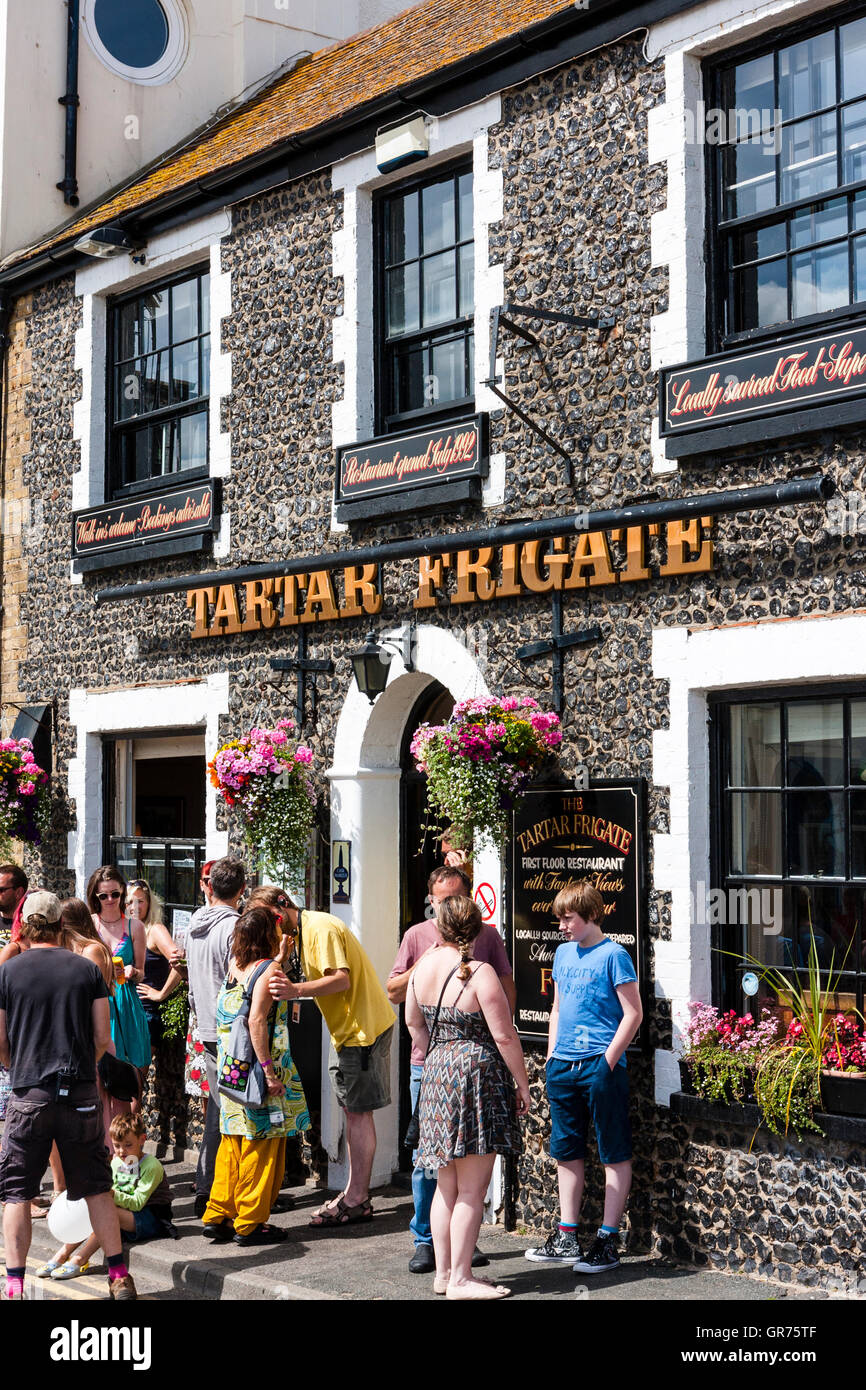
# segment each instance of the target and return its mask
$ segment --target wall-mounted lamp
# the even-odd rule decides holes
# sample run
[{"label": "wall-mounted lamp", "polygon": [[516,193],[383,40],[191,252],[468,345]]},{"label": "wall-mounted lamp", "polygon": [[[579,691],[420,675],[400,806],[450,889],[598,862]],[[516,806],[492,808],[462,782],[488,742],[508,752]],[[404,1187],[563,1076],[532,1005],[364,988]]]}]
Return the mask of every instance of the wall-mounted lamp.
[{"label": "wall-mounted lamp", "polygon": [[350,656],[358,688],[361,694],[366,696],[372,705],[380,694],[385,691],[393,653],[401,656],[405,670],[410,673],[415,670],[412,653],[415,631],[410,623],[401,630],[400,643],[387,640],[378,643],[374,631],[369,632],[362,650]]},{"label": "wall-mounted lamp", "polygon": [[415,117],[396,126],[384,129],[377,133],[375,147],[377,167],[380,173],[385,173],[404,165],[427,157],[429,150],[429,134],[427,124],[422,113]]},{"label": "wall-mounted lamp", "polygon": [[116,227],[107,226],[97,228],[85,234],[74,243],[75,250],[98,259],[107,259],[140,250],[142,243],[133,239],[121,229]]}]

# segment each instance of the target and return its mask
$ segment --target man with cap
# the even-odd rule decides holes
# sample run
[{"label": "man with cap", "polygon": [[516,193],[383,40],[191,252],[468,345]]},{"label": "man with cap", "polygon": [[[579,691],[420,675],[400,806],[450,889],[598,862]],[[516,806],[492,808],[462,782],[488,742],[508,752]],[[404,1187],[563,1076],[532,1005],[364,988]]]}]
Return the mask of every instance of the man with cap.
[{"label": "man with cap", "polygon": [[111,1190],[112,1178],[103,1130],[101,1106],[96,1087],[96,1063],[110,1045],[109,994],[100,970],[90,961],[61,947],[61,905],[54,894],[37,890],[22,903],[22,939],[29,948],[0,967],[0,1062],[9,1069],[12,1091],[7,1111],[0,1167],[0,1201],[4,1201],[3,1232],[6,1260],[5,1300],[20,1300],[32,1231],[30,1202],[37,1196],[53,1140],[57,1143],[66,1178],[69,1201],[86,1199],[92,1228],[108,1258],[110,1297],[114,1300],[136,1299],[135,1286],[124,1263],[118,1217]]}]

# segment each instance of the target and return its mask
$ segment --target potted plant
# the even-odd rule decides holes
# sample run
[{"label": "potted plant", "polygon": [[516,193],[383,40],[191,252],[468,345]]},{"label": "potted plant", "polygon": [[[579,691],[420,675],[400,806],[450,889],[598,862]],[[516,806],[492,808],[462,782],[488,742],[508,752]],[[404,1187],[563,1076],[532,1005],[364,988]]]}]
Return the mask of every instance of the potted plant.
[{"label": "potted plant", "polygon": [[760,974],[781,1002],[793,1015],[783,1039],[771,1046],[759,1065],[755,1080],[755,1097],[765,1123],[775,1134],[786,1134],[792,1127],[798,1134],[806,1130],[823,1133],[813,1114],[822,1107],[821,1074],[832,1021],[829,999],[837,992],[843,967],[835,971],[835,952],[824,977],[819,961],[817,944],[810,919],[805,987],[796,971],[788,976],[750,956],[744,957]]},{"label": "potted plant", "polygon": [[824,1110],[847,1115],[866,1116],[866,1030],[861,1030],[856,1017],[837,1012],[825,1030],[821,1072],[821,1093]]},{"label": "potted plant", "polygon": [[521,796],[532,777],[551,756],[562,740],[559,716],[542,711],[534,698],[485,697],[458,702],[447,725],[420,725],[410,747],[418,769],[426,774],[428,799],[432,812],[450,825],[451,840],[463,845],[472,844],[474,836],[487,836],[502,849],[510,827],[512,812],[519,807]]},{"label": "potted plant", "polygon": [[35,762],[32,742],[25,738],[19,740],[9,738],[0,740],[0,853],[9,858],[12,841],[16,840],[35,846],[40,845],[50,814],[48,782],[50,775]]},{"label": "potted plant", "polygon": [[313,755],[308,746],[290,741],[289,733],[295,726],[293,720],[282,718],[273,729],[253,727],[244,738],[231,740],[222,746],[208,766],[211,781],[227,804],[241,815],[244,838],[260,859],[262,871],[274,877],[285,873],[292,883],[303,883],[311,829],[314,823],[315,803],[313,787],[308,774]]},{"label": "potted plant", "polygon": [[690,1017],[684,1031],[686,1045],[681,1064],[681,1074],[696,1094],[709,1101],[720,1104],[743,1103],[754,1099],[754,1079],[758,1066],[778,1035],[778,1022],[768,1009],[757,1023],[751,1015],[738,1016],[733,1009],[722,1015],[714,1006],[697,1001],[689,1003]]}]

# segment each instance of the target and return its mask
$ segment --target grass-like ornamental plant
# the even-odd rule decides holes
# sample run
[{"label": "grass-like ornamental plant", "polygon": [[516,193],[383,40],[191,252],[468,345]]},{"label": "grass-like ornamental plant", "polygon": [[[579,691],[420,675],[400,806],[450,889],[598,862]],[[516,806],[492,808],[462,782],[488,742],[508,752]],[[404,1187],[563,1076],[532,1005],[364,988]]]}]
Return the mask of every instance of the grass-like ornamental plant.
[{"label": "grass-like ornamental plant", "polygon": [[418,769],[426,774],[428,802],[433,814],[451,825],[451,840],[468,846],[476,836],[487,836],[502,849],[510,829],[512,812],[519,807],[521,796],[536,770],[549,758],[562,741],[559,716],[542,711],[533,698],[485,697],[458,702],[448,723],[440,726],[420,725],[413,738],[411,752]]},{"label": "grass-like ornamental plant", "polygon": [[244,738],[229,741],[220,748],[208,767],[211,781],[227,804],[241,816],[245,841],[263,858],[265,867],[286,870],[292,880],[303,882],[310,835],[314,823],[315,796],[308,772],[313,756],[308,746],[290,741],[289,731],[295,728],[294,720],[279,719],[274,729],[252,728]]},{"label": "grass-like ornamental plant", "polygon": [[[755,1077],[755,1095],[763,1120],[774,1133],[781,1135],[792,1129],[799,1134],[806,1130],[823,1133],[814,1116],[814,1111],[821,1108],[821,1073],[840,1038],[838,1018],[843,1018],[829,1002],[838,992],[847,953],[837,970],[834,950],[825,976],[819,961],[817,945],[810,915],[809,924],[809,946],[804,985],[795,970],[789,976],[749,955],[734,958],[747,960],[793,1015],[784,1037],[771,1047],[761,1061]],[[837,1048],[835,1056],[848,1056]]]}]

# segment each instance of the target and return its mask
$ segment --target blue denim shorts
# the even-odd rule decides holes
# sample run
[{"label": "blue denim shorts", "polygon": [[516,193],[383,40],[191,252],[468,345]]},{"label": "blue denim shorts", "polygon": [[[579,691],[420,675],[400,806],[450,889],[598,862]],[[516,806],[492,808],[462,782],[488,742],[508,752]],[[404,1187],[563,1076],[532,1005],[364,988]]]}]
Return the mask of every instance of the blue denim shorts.
[{"label": "blue denim shorts", "polygon": [[575,1061],[566,1061],[551,1057],[546,1065],[546,1085],[551,1115],[550,1156],[557,1160],[571,1161],[585,1158],[588,1122],[591,1117],[595,1131],[600,1160],[604,1165],[629,1161],[632,1156],[632,1139],[629,1112],[629,1087],[626,1067],[618,1065],[611,1071],[604,1054]]},{"label": "blue denim shorts", "polygon": [[141,1210],[133,1213],[135,1227],[134,1232],[123,1232],[124,1237],[129,1241],[142,1241],[164,1236],[166,1232],[165,1221],[146,1205]]}]

